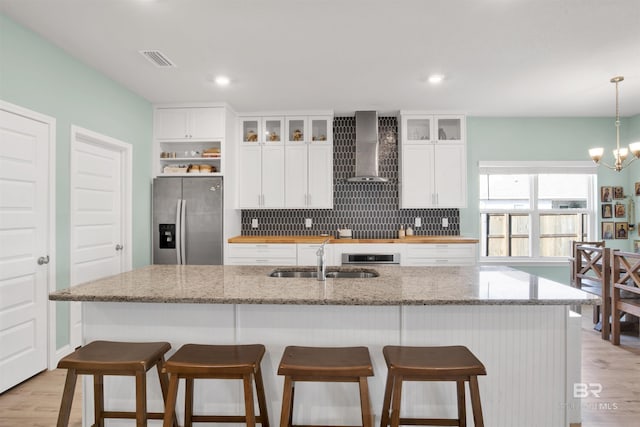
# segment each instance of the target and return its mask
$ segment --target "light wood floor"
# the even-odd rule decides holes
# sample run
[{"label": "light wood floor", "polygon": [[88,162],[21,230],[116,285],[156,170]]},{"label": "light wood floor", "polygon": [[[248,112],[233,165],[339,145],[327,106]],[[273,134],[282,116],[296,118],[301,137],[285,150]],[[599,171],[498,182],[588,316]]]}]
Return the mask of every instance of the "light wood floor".
[{"label": "light wood floor", "polygon": [[[591,397],[582,399],[582,427],[628,427],[637,426],[640,419],[640,339],[630,334],[622,337],[620,346],[616,347],[601,339],[599,333],[593,330],[589,308],[583,309],[583,324],[582,381],[586,383],[598,383],[602,385],[602,392],[599,398]],[[66,371],[56,370],[44,372],[0,395],[0,427],[50,427],[55,425]],[[76,391],[69,427],[81,427],[81,386],[79,382]],[[271,420],[274,424],[278,420]]]}]

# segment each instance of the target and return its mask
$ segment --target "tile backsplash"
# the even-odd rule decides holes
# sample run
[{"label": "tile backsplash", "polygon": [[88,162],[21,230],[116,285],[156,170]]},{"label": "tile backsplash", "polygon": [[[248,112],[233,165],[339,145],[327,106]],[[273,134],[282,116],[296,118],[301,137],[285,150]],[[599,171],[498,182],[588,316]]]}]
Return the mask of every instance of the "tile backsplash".
[{"label": "tile backsplash", "polygon": [[[334,210],[322,209],[249,210],[242,210],[242,235],[317,235],[322,233],[335,234],[338,228],[352,228],[354,238],[397,238],[399,225],[412,226],[416,217],[421,217],[422,227],[413,229],[416,235],[459,235],[460,225],[458,209],[399,209],[398,172],[398,122],[396,117],[378,117],[380,147],[379,148],[379,175],[390,180],[384,183],[367,183],[347,182],[346,179],[354,175],[355,168],[355,117],[335,117],[333,126],[334,136]],[[258,220],[259,227],[255,229],[251,228],[251,222],[254,217]],[[305,228],[305,218],[312,218],[312,228]],[[449,227],[442,227],[442,220],[446,217],[449,223]]]}]

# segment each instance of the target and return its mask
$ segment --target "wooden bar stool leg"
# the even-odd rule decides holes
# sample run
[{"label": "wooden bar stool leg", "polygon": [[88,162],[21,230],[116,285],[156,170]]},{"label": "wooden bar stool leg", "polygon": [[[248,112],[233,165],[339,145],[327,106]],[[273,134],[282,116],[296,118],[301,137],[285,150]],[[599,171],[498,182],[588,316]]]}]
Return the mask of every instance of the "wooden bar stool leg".
[{"label": "wooden bar stool leg", "polygon": [[187,377],[185,379],[185,427],[192,427],[193,423],[193,405],[194,383],[194,379]]},{"label": "wooden bar stool leg", "polygon": [[458,415],[458,422],[460,427],[466,427],[466,413],[465,390],[465,381],[459,380],[455,383],[457,383],[457,393]]},{"label": "wooden bar stool leg", "polygon": [[267,404],[266,403],[265,390],[260,367],[258,366],[254,375],[254,378],[256,386],[256,390],[260,415],[260,419],[262,427],[269,427]]},{"label": "wooden bar stool leg", "polygon": [[394,376],[393,393],[392,405],[391,416],[391,427],[399,427],[400,423],[400,406],[402,394],[402,377],[398,375]]},{"label": "wooden bar stool leg", "polygon": [[293,384],[292,380],[290,376],[285,376],[284,380],[283,395],[281,415],[280,427],[291,427],[292,411],[292,401],[293,393],[292,395]]},{"label": "wooden bar stool leg", "polygon": [[57,424],[57,427],[67,427],[69,422],[71,408],[77,379],[77,375],[75,369],[68,369],[65,382]]},{"label": "wooden bar stool leg", "polygon": [[484,427],[481,404],[479,389],[478,383],[477,376],[471,376],[469,382],[470,391],[472,406],[474,422],[474,427]]},{"label": "wooden bar stool leg", "polygon": [[95,427],[104,427],[104,379],[102,375],[96,374],[92,377],[94,377],[94,423]]},{"label": "wooden bar stool leg", "polygon": [[147,401],[146,378],[146,371],[137,371],[136,374],[136,421],[137,427],[146,427],[148,414],[147,413]]},{"label": "wooden bar stool leg", "polygon": [[295,381],[292,381],[291,390],[291,409],[289,413],[288,426],[291,427],[293,426],[293,414],[294,410],[295,392]]},{"label": "wooden bar stool leg", "polygon": [[361,413],[362,417],[363,427],[372,427],[372,417],[367,377],[359,377],[360,400],[361,402]]},{"label": "wooden bar stool leg", "polygon": [[[166,404],[168,396],[168,390],[169,384],[168,375],[162,372],[165,360],[163,356],[156,365],[158,375],[161,389],[164,402],[165,402],[165,410],[166,408]],[[173,420],[172,427],[179,427],[177,422],[177,418],[174,410],[173,416]]]},{"label": "wooden bar stool leg", "polygon": [[391,402],[392,393],[393,387],[394,377],[390,370],[388,371],[384,397],[383,400],[383,408],[382,410],[380,427],[388,427],[389,423],[389,413]]},{"label": "wooden bar stool leg", "polygon": [[179,378],[177,374],[171,374],[169,382],[169,386],[165,405],[165,409],[163,423],[163,427],[171,427],[175,418],[175,409],[177,397]]},{"label": "wooden bar stool leg", "polygon": [[252,374],[243,374],[244,397],[245,403],[245,420],[247,427],[255,427],[256,422],[255,417],[254,403],[253,390],[253,383]]}]

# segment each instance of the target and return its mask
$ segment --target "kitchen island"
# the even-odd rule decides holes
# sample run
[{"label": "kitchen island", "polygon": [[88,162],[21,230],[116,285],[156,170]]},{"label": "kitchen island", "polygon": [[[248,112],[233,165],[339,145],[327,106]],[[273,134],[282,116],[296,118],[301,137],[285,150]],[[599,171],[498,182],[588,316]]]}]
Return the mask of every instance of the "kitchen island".
[{"label": "kitchen island", "polygon": [[[579,422],[579,402],[572,397],[572,384],[580,379],[580,320],[568,310],[573,304],[596,304],[600,299],[582,291],[525,273],[502,267],[374,267],[380,277],[363,279],[328,279],[324,282],[306,278],[269,278],[274,266],[162,266],[156,265],[52,293],[50,300],[83,301],[83,340],[165,340],[171,342],[174,352],[184,343],[262,343],[268,348],[262,365],[271,423],[278,424],[283,380],[275,374],[282,351],[288,345],[331,346],[365,345],[370,348],[375,374],[369,382],[374,412],[379,423],[386,369],[380,350],[385,345],[466,345],[484,362],[488,375],[479,379],[486,426],[567,426],[571,422]],[[358,394],[354,384],[304,384],[297,385],[295,423],[358,424]],[[403,416],[421,415],[456,417],[455,385],[438,383],[413,383],[405,386]],[[225,381],[196,381],[195,409],[233,414],[241,413],[241,385]],[[130,379],[109,378],[106,384],[107,408],[134,400],[134,387]],[[162,408],[157,379],[149,375],[150,408]],[[85,379],[84,419],[91,419],[90,379]]]}]

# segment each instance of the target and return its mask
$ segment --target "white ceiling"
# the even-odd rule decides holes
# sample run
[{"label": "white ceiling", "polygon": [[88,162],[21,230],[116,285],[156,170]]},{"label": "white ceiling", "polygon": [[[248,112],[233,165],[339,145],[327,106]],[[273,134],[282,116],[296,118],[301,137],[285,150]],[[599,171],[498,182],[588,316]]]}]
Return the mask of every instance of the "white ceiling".
[{"label": "white ceiling", "polygon": [[[609,79],[617,74],[626,76],[620,87],[621,116],[640,115],[640,0],[0,0],[0,11],[153,103],[223,101],[240,111],[332,109],[338,114],[371,108],[383,112],[411,109],[463,112],[475,116],[613,116],[615,109],[615,90]],[[137,52],[143,49],[158,49],[178,65],[173,69],[156,69]],[[445,73],[447,79],[437,88],[425,82],[430,73]],[[211,81],[219,73],[231,77],[231,85],[218,89]]]}]

